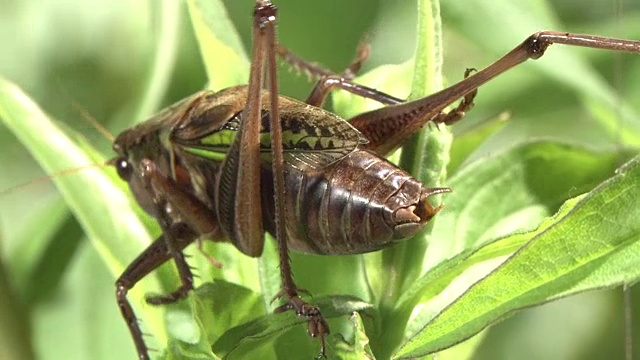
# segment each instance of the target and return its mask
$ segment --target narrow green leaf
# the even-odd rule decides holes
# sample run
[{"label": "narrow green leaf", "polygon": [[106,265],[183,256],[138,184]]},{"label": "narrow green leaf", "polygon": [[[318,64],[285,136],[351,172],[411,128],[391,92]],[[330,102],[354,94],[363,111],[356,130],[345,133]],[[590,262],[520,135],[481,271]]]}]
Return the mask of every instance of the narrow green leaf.
[{"label": "narrow green leaf", "polygon": [[[146,229],[137,221],[134,206],[120,188],[114,184],[104,171],[96,168],[53,179],[69,207],[81,224],[87,235],[106,263],[114,276],[120,275],[131,258],[142,251],[151,241]],[[92,164],[96,154],[89,156],[86,151],[80,148],[63,132],[17,87],[4,79],[0,79],[0,119],[20,140],[29,150],[45,171],[52,173]],[[166,340],[164,327],[158,312],[147,307],[140,312],[145,314],[146,324],[155,337],[162,342]],[[157,279],[151,275],[148,281],[142,286],[134,290],[130,298],[135,307],[140,303],[143,292],[159,289]]]},{"label": "narrow green leaf", "polygon": [[[105,266],[99,254],[89,242],[85,241],[80,246],[77,254],[70,262],[66,276],[62,280],[55,292],[55,299],[64,299],[64,301],[43,302],[38,308],[46,308],[47,312],[38,312],[38,316],[33,316],[32,321],[35,330],[33,340],[38,349],[47,349],[46,353],[38,352],[38,358],[76,360],[90,359],[95,360],[127,359],[132,357],[135,351],[131,337],[123,323],[118,307],[114,303],[113,276]],[[150,347],[157,348],[159,343],[157,338],[151,336],[146,339]],[[142,328],[148,331],[146,319]]]},{"label": "narrow green leaf", "polygon": [[146,118],[158,109],[169,84],[171,76],[173,72],[178,52],[179,36],[179,28],[181,16],[181,2],[177,0],[166,0],[158,3],[156,7],[158,14],[158,28],[155,33],[154,46],[154,53],[151,59],[150,72],[146,79],[147,83],[144,88],[143,95],[132,114],[128,114],[130,122],[135,122]]},{"label": "narrow green leaf", "polygon": [[19,238],[24,239],[29,239],[19,243],[15,250],[7,256],[7,267],[11,270],[14,281],[20,292],[24,294],[30,291],[28,288],[32,286],[28,282],[34,275],[34,271],[44,259],[46,250],[55,239],[53,235],[57,232],[68,217],[67,207],[62,200],[48,204],[43,209],[33,211],[42,216],[46,216],[48,221],[43,221],[37,226],[26,228],[24,234]]},{"label": "narrow green leaf", "polygon": [[188,0],[188,5],[191,18],[207,73],[209,82],[209,89],[219,90],[232,85],[248,84],[248,77],[249,61],[241,41],[233,24],[229,19],[223,2],[219,0]]}]

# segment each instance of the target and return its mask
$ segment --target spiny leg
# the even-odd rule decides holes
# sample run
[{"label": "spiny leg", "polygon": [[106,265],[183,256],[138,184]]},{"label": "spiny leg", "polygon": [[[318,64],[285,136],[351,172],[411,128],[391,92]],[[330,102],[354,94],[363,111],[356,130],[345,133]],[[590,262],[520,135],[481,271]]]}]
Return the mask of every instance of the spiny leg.
[{"label": "spiny leg", "polygon": [[564,33],[546,31],[536,33],[530,36],[522,43],[494,63],[480,71],[449,87],[427,97],[409,102],[390,106],[355,116],[348,121],[366,136],[369,141],[365,146],[370,150],[384,156],[401,146],[404,141],[431,120],[452,121],[441,115],[446,107],[473,92],[480,86],[499,75],[529,59],[536,59],[542,56],[547,48],[554,43],[610,50],[640,53],[640,41],[617,39],[588,35]]},{"label": "spiny leg", "polygon": [[403,99],[399,99],[380,91],[361,85],[355,83],[351,81],[355,76],[370,53],[370,48],[364,39],[358,45],[354,59],[346,69],[340,74],[336,74],[315,63],[307,61],[294,54],[282,45],[277,42],[276,51],[279,56],[294,68],[305,72],[308,76],[317,77],[318,81],[305,101],[306,103],[317,107],[321,107],[331,91],[337,88],[353,93],[362,97],[374,100],[386,105],[403,103]]},{"label": "spiny leg", "polygon": [[[298,71],[302,71],[310,78],[314,78],[319,79],[325,77],[339,75],[317,63],[308,61],[294,54],[287,48],[278,42],[277,41],[275,51],[285,62]],[[355,56],[350,65],[338,76],[351,80],[360,69],[363,63],[368,57],[370,53],[370,47],[363,38],[358,45]]]},{"label": "spiny leg", "polygon": [[308,78],[310,80],[314,78],[319,78],[336,74],[325,68],[321,65],[317,63],[305,60],[291,52],[288,48],[279,43],[278,42],[276,49],[277,53],[288,65],[299,73],[300,72],[304,73]]},{"label": "spiny leg", "polygon": [[165,262],[170,259],[163,234],[130,264],[116,281],[116,299],[122,315],[128,327],[132,337],[140,360],[149,360],[147,347],[144,342],[143,335],[134,311],[127,298],[128,291],[134,287],[139,281],[156,268]]},{"label": "spiny leg", "polygon": [[[352,93],[361,97],[374,100],[386,105],[394,105],[406,102],[383,92],[355,83],[348,79],[338,76],[332,75],[320,79],[305,102],[314,106],[321,107],[329,93],[336,89],[341,89]],[[477,94],[477,89],[462,97],[463,98],[456,108],[448,112],[440,112],[432,121],[436,123],[440,123],[450,125],[462,119],[464,116],[474,105],[473,101]],[[467,78],[474,69],[467,69],[463,78]],[[351,124],[358,128],[358,123]],[[365,128],[365,138],[367,135]]]},{"label": "spiny leg", "polygon": [[[167,245],[169,242],[173,242],[176,248],[180,250],[192,242],[196,235],[187,228],[174,228],[159,237],[141,254],[130,264],[116,281],[116,294],[117,302],[123,317],[126,322],[133,339],[140,360],[149,360],[147,347],[144,342],[143,335],[132,307],[127,298],[127,293],[131,289],[145,276],[171,258]],[[172,241],[166,238],[171,237]]]},{"label": "spiny leg", "polygon": [[[287,303],[275,311],[294,310],[298,316],[305,316],[308,321],[308,332],[313,337],[319,336],[321,343],[320,355],[324,357],[325,351],[324,337],[330,333],[328,325],[322,316],[318,307],[309,304],[300,298],[298,294],[298,289],[294,282],[289,258],[286,227],[285,221],[286,213],[284,194],[285,189],[284,178],[284,159],[282,141],[282,132],[279,113],[276,60],[276,43],[275,36],[276,8],[269,1],[259,1],[255,11],[254,34],[254,42],[264,42],[268,62],[267,75],[269,83],[271,123],[271,143],[273,158],[272,163],[274,180],[275,208],[275,229],[280,259],[280,270],[282,282],[282,288],[277,297],[283,297],[287,298]],[[256,81],[251,77],[250,82]]]},{"label": "spiny leg", "polygon": [[[184,247],[180,248],[178,239],[188,237],[193,242],[199,235],[209,235],[217,233],[217,225],[213,221],[214,217],[206,206],[205,206],[193,195],[180,189],[178,185],[170,178],[165,176],[159,172],[155,163],[147,159],[143,159],[140,164],[142,177],[150,191],[155,194],[154,201],[157,207],[157,217],[164,234],[168,252],[176,265],[182,286],[170,293],[162,295],[148,296],[146,302],[154,305],[169,304],[186,297],[189,291],[193,289],[193,275],[182,251]],[[167,206],[170,206],[172,210],[182,214],[185,222],[175,223],[168,216]]]},{"label": "spiny leg", "polygon": [[214,258],[205,253],[202,249],[202,236],[207,236],[216,239],[222,238],[218,227],[214,220],[216,216],[192,194],[181,190],[174,180],[161,174],[154,162],[144,158],[141,162],[143,177],[156,195],[160,194],[159,207],[164,208],[169,204],[173,211],[183,214],[184,222],[178,223],[171,223],[164,211],[160,210],[159,221],[165,233],[173,234],[173,236],[165,236],[168,254],[174,259],[182,285],[174,291],[168,294],[156,296],[150,296],[146,298],[147,303],[155,305],[172,303],[186,297],[189,291],[193,289],[193,275],[182,251],[188,244],[178,240],[186,238],[198,241],[198,247],[213,266],[221,267],[220,263]]},{"label": "spiny leg", "polygon": [[[337,88],[347,91],[365,98],[371,99],[387,105],[394,105],[404,103],[404,101],[382,92],[365,86],[354,83],[347,79],[337,76],[328,76],[319,80],[306,101],[308,104],[321,107],[329,93]],[[477,94],[477,88],[464,96],[457,107],[448,112],[441,112],[431,120],[438,125],[440,123],[450,125],[462,119],[466,113],[474,107],[474,100]],[[476,69],[467,69],[463,77],[466,79]],[[358,128],[359,123],[351,123],[357,128],[363,132],[367,137],[366,128],[364,131]]]},{"label": "spiny leg", "polygon": [[356,49],[356,53],[354,58],[350,64],[341,74],[342,77],[346,79],[352,80],[360,70],[363,64],[369,56],[371,52],[371,47],[367,41],[369,36],[365,35],[360,40]]},{"label": "spiny leg", "polygon": [[[403,103],[404,101],[383,92],[355,83],[351,81],[355,76],[368,56],[371,48],[365,43],[360,42],[355,58],[348,68],[339,75],[319,73],[323,75],[314,87],[305,102],[314,106],[321,107],[329,93],[336,89],[341,89],[362,97],[374,100],[386,105],[393,105]],[[464,116],[474,105],[473,101],[477,94],[477,89],[464,96],[462,100],[455,109],[448,112],[441,112],[433,122],[450,125],[462,119]],[[470,68],[465,71],[464,78],[468,77],[470,73],[476,71],[476,69]],[[291,54],[290,57],[295,57],[297,61],[304,62],[304,60],[298,58]]]},{"label": "spiny leg", "polygon": [[[139,359],[144,360],[149,359],[147,347],[144,342],[143,335],[132,307],[127,299],[127,293],[145,276],[165,262],[173,258],[178,269],[182,285],[175,291],[167,295],[146,297],[149,304],[164,304],[173,302],[186,296],[193,286],[192,275],[189,267],[185,260],[182,250],[198,238],[198,234],[217,234],[217,227],[209,210],[190,193],[182,191],[173,180],[159,173],[154,163],[149,160],[142,160],[139,171],[145,183],[145,188],[151,194],[155,204],[159,222],[163,230],[163,234],[157,239],[127,267],[123,273],[116,281],[116,296],[119,307],[129,329],[135,344]],[[172,223],[166,212],[166,207],[169,202],[176,211],[192,215],[189,219],[190,223]],[[121,159],[116,159],[115,163],[120,173],[121,166],[130,167],[129,163],[123,164]],[[121,175],[127,182],[129,177]]]}]

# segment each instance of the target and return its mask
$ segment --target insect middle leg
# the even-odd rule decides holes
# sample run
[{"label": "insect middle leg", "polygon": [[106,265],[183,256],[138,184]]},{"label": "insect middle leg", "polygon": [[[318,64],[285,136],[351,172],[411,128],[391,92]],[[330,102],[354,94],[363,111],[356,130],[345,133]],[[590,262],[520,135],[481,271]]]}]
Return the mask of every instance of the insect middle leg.
[{"label": "insect middle leg", "polygon": [[[388,114],[383,110],[375,110],[364,116],[357,116],[349,120],[350,124],[357,128],[368,139],[382,139],[389,136],[393,139],[396,132],[400,132],[406,136],[401,142],[417,131],[429,121],[439,124],[445,124],[450,125],[462,119],[467,111],[474,106],[474,100],[477,94],[477,87],[463,96],[459,104],[453,109],[449,111],[443,111],[444,107],[432,117],[422,116],[420,112],[413,109],[409,111],[404,110]],[[321,107],[329,93],[337,89],[345,90],[361,97],[374,100],[386,105],[398,105],[406,102],[385,93],[353,82],[341,76],[333,75],[320,78],[305,102],[311,105]],[[382,156],[386,156],[394,149],[374,143],[364,146]],[[405,129],[397,129],[398,126],[403,126],[407,123],[411,123],[410,132]],[[474,69],[466,69],[464,77],[466,79]],[[398,124],[395,118],[405,118],[404,122]],[[453,97],[452,102],[458,99]],[[384,114],[381,119],[379,114]],[[398,147],[401,143],[395,143]]]}]

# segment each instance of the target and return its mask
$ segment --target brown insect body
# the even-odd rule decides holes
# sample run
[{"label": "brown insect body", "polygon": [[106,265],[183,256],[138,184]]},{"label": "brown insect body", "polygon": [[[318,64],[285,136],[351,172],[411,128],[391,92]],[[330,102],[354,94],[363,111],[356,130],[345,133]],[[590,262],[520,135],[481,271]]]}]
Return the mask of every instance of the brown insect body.
[{"label": "brown insect body", "polygon": [[[321,109],[281,96],[279,100],[282,105],[280,116],[284,128],[307,126],[311,129],[331,128],[325,137],[341,144],[333,144],[331,149],[308,149],[308,143],[285,144],[285,179],[287,186],[286,197],[288,239],[291,249],[304,252],[330,255],[355,254],[378,250],[419,231],[439,209],[431,206],[427,200],[428,196],[449,190],[426,188],[409,174],[373,152],[358,148],[367,142],[357,130],[335,115]],[[170,178],[186,192],[191,193],[209,210],[223,230],[225,240],[238,245],[232,232],[232,201],[226,205],[220,203],[221,192],[230,191],[220,179],[220,163],[192,153],[188,150],[201,144],[201,139],[229,125],[230,120],[239,121],[246,101],[247,88],[242,86],[227,89],[217,93],[201,92],[180,101],[149,121],[123,132],[114,142],[114,149],[136,169],[142,159],[149,159],[156,164],[158,172]],[[261,187],[263,222],[266,231],[274,234],[273,177],[267,143],[265,143]],[[158,217],[152,200],[155,195],[144,185],[143,176],[130,176],[128,181],[134,195],[143,208],[153,216]],[[186,222],[189,215],[167,208],[165,204],[165,209],[172,223]],[[263,131],[268,131],[268,105],[263,105]],[[238,246],[247,255],[260,257],[262,250],[251,251]],[[343,138],[336,138],[337,133],[345,134]]]},{"label": "brown insect body", "polygon": [[386,160],[367,150],[356,150],[337,162],[315,172],[303,173],[290,168],[284,173],[290,192],[286,192],[287,221],[290,247],[295,250],[328,255],[357,254],[378,250],[415,234],[434,216],[439,209],[431,206],[427,200],[428,196],[449,190],[426,188],[409,174]]}]

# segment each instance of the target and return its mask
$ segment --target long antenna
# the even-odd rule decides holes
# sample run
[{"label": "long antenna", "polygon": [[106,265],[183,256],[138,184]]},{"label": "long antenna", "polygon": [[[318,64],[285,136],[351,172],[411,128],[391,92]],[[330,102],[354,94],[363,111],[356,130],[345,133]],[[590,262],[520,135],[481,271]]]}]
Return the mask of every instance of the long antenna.
[{"label": "long antenna", "polygon": [[[90,164],[63,170],[49,174],[15,186],[5,190],[0,191],[0,196],[3,196],[24,188],[38,184],[47,183],[60,176],[73,174],[83,170],[94,168],[103,168],[112,164],[108,161],[101,163]],[[79,104],[65,89],[61,87],[61,93],[66,97],[73,107],[82,117],[86,121],[90,124],[102,135],[111,142],[113,142],[115,138],[105,127],[90,114],[88,110]]]},{"label": "long antenna", "polygon": [[111,142],[115,141],[115,137],[99,122],[88,112],[86,108],[83,107],[78,103],[75,100],[71,99],[71,103],[74,109],[79,112],[83,119],[89,123],[99,132],[107,139]]},{"label": "long antenna", "polygon": [[90,164],[68,169],[63,170],[47,175],[43,176],[21,184],[19,184],[8,189],[0,191],[0,196],[3,196],[24,188],[38,184],[50,182],[54,179],[60,176],[72,174],[77,173],[84,170],[94,168],[103,168],[110,165],[109,161],[101,163]]}]

